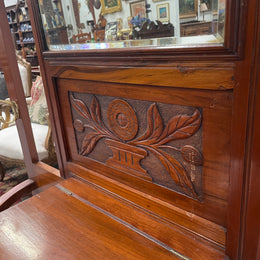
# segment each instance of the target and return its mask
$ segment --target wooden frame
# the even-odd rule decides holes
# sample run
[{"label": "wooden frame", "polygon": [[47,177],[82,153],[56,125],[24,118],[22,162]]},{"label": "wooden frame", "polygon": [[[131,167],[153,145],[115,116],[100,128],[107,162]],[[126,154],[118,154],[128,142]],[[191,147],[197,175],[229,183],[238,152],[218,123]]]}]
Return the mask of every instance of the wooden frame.
[{"label": "wooden frame", "polygon": [[111,13],[118,12],[122,10],[122,7],[121,0],[109,0],[111,1],[105,0],[101,0],[101,13],[102,15]]},{"label": "wooden frame", "polygon": [[[226,29],[224,46],[216,46],[210,47],[204,46],[186,49],[177,49],[166,48],[162,50],[156,49],[148,49],[144,50],[136,48],[134,49],[114,50],[92,50],[83,52],[44,52],[44,42],[40,35],[37,49],[40,54],[41,50],[42,67],[51,74],[46,77],[50,86],[55,85],[55,81],[58,76],[58,72],[64,64],[70,64],[70,66],[78,66],[77,70],[78,76],[83,71],[82,67],[86,66],[86,73],[94,66],[98,64],[98,60],[103,62],[107,66],[111,65],[125,68],[126,64],[130,73],[132,68],[139,69],[140,64],[146,59],[147,65],[150,69],[156,65],[161,69],[163,66],[158,65],[158,60],[163,63],[167,61],[168,67],[175,66],[183,73],[188,72],[187,66],[178,67],[178,62],[181,61],[187,65],[191,66],[191,71],[196,71],[198,64],[208,66],[205,70],[219,70],[215,67],[218,63],[222,68],[234,70],[236,77],[234,92],[233,108],[234,110],[232,125],[231,157],[236,159],[231,162],[230,194],[229,207],[227,214],[228,219],[227,232],[227,253],[231,259],[238,259],[238,248],[244,249],[240,246],[243,241],[240,231],[241,213],[241,197],[243,197],[244,181],[248,169],[244,168],[245,135],[247,120],[247,112],[245,108],[248,106],[248,96],[250,84],[250,73],[247,69],[252,57],[250,47],[244,56],[244,45],[246,38],[248,45],[253,46],[253,37],[257,35],[256,28],[256,18],[247,14],[253,14],[255,10],[259,10],[259,2],[254,0],[250,1],[246,1],[247,5],[242,8],[241,5],[242,1],[227,1],[225,29]],[[64,141],[62,137],[62,129],[58,122],[59,114],[55,113],[57,138],[60,145],[64,146]],[[50,87],[54,109],[56,113],[58,106],[55,91]],[[67,155],[64,151],[61,155],[63,161],[68,160]],[[128,81],[133,80],[134,76],[128,75]],[[82,75],[87,79],[90,74]],[[241,138],[242,142],[237,142],[237,138]],[[246,71],[242,74],[238,72],[242,70]],[[39,22],[36,17],[35,25]],[[112,79],[106,76],[107,81]],[[142,84],[150,84],[149,81]],[[211,106],[216,106],[213,102]],[[35,17],[37,12],[35,8]]]},{"label": "wooden frame", "polygon": [[115,22],[111,22],[107,23],[105,30],[105,39],[109,41],[114,40],[116,40],[118,29],[118,21],[113,21]]},{"label": "wooden frame", "polygon": [[138,1],[130,3],[130,12],[132,17],[134,17],[138,15],[140,15],[140,18],[146,18],[146,14],[145,1],[141,0],[143,1]]},{"label": "wooden frame", "polygon": [[[179,1],[179,17],[181,18],[196,17],[197,15],[198,5],[198,1],[196,0],[181,0],[183,1]],[[188,7],[191,6],[192,6],[192,8]]]},{"label": "wooden frame", "polygon": [[153,0],[153,2],[160,2],[165,0]]},{"label": "wooden frame", "polygon": [[[240,1],[243,0],[238,0],[239,2],[235,1],[227,2],[226,8],[225,31],[226,32],[225,37],[224,46],[215,46],[215,45],[204,47],[206,46],[200,46],[188,48],[184,51],[179,48],[168,48],[164,49],[164,53],[168,58],[170,54],[172,60],[181,58],[186,60],[190,60],[189,55],[191,52],[193,55],[192,59],[198,57],[205,60],[211,57],[215,59],[220,57],[225,60],[228,59],[235,59],[239,58],[243,56],[243,40],[241,41],[244,35],[245,27],[241,25],[242,20],[245,15],[247,9],[245,8],[239,11]],[[124,48],[124,51],[131,53],[130,59],[135,59],[141,55],[134,55],[137,51],[145,55],[151,55],[156,59],[157,55],[160,60],[163,53],[158,49],[154,49],[152,53],[147,49],[145,50],[142,48],[137,47],[135,48]],[[104,57],[103,54],[107,51],[101,49],[97,52],[93,50],[84,51],[84,55],[82,52],[73,52],[73,56],[76,57],[77,53],[81,56],[91,57],[93,52],[101,57],[106,60],[106,54]],[[44,56],[57,56],[53,53],[48,51],[48,46],[45,38],[41,38],[41,45],[44,46],[42,50],[45,53]],[[39,12],[38,8],[38,1],[35,1],[34,6],[34,11],[36,14]],[[122,49],[111,49],[109,53],[117,53],[118,51],[122,52]],[[42,27],[42,22],[37,15],[37,26]],[[71,56],[71,51],[66,51],[66,56]],[[204,54],[202,58],[200,54],[202,50]],[[239,33],[235,34],[238,29]]]},{"label": "wooden frame", "polygon": [[220,34],[223,38],[225,34],[225,22],[224,22],[226,18],[226,4],[225,0],[219,0],[218,3],[218,30],[219,36]]},{"label": "wooden frame", "polygon": [[157,15],[157,20],[161,21],[162,22],[169,22],[170,20],[169,7],[169,3],[163,3],[165,4],[160,4],[156,5]]},{"label": "wooden frame", "polygon": [[[22,149],[24,154],[24,161],[26,165],[28,176],[30,178],[40,173],[44,172],[48,169],[58,174],[58,170],[44,163],[40,162],[36,148],[29,116],[23,88],[18,68],[15,54],[13,45],[11,44],[12,40],[9,25],[6,17],[1,23],[0,30],[0,46],[3,46],[0,49],[0,54],[1,60],[5,60],[5,62],[2,66],[3,71],[6,77],[5,77],[8,90],[11,101],[15,100],[19,107],[19,117],[16,121],[17,128],[21,142]],[[6,15],[6,11],[2,0],[0,3],[0,16],[4,18]]]},{"label": "wooden frame", "polygon": [[212,8],[213,14],[217,14],[218,12],[218,0],[212,0]]}]

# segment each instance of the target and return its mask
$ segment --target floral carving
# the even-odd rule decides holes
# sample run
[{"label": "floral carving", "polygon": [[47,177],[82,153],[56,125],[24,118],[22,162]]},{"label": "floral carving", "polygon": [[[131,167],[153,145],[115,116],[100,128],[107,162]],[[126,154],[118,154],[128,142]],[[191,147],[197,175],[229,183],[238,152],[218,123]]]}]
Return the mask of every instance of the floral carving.
[{"label": "floral carving", "polygon": [[[82,145],[80,152],[81,155],[88,155],[94,148],[97,142],[102,138],[108,138],[114,140],[119,140],[110,130],[106,128],[101,119],[101,113],[100,106],[95,96],[93,96],[90,112],[89,111],[88,107],[82,101],[78,99],[75,99],[72,95],[70,96],[72,105],[77,112],[85,119],[88,121],[88,124],[84,124],[79,128],[88,128],[93,130],[93,132],[89,133],[84,137]],[[75,120],[74,124],[74,128],[76,121],[78,125],[78,120]]]},{"label": "floral carving", "polygon": [[[122,171],[126,167],[136,175],[148,180],[152,180],[148,172],[145,178],[146,171],[141,172],[141,167],[139,163],[141,157],[139,153],[145,154],[145,150],[157,157],[170,175],[175,183],[182,189],[184,193],[198,199],[198,195],[190,178],[185,169],[180,162],[166,151],[171,150],[180,153],[184,160],[193,165],[203,165],[203,156],[197,149],[189,145],[184,145],[181,149],[167,144],[172,141],[183,139],[190,137],[196,133],[200,127],[202,119],[200,111],[196,108],[192,115],[178,115],[171,118],[165,126],[157,106],[154,102],[147,111],[147,127],[144,134],[134,139],[128,140],[126,139],[122,140],[121,136],[118,137],[115,133],[109,130],[104,124],[101,117],[101,109],[97,98],[93,96],[90,109],[81,100],[77,99],[70,95],[71,103],[73,107],[82,118],[86,119],[86,125],[77,118],[74,122],[74,128],[78,131],[82,132],[86,128],[93,130],[84,137],[80,151],[80,154],[86,156],[92,151],[99,140],[103,138],[109,140],[113,140],[113,143],[107,142],[107,144],[113,145],[114,158],[107,161],[112,165],[118,165]],[[131,156],[134,165],[126,165],[127,161],[123,162],[118,159],[115,153],[120,150],[121,152],[126,150],[121,147],[127,145],[131,151]],[[133,159],[133,156],[139,157],[138,160]],[[122,102],[119,98],[115,103]],[[133,147],[139,147],[138,151]],[[128,116],[132,114],[129,111]],[[126,108],[128,106],[123,104]],[[118,111],[118,114],[122,112]]]},{"label": "floral carving", "polygon": [[[196,133],[199,128],[201,124],[201,116],[200,111],[196,109],[194,113],[190,116],[186,115],[180,115],[172,117],[169,121],[165,127],[164,126],[162,118],[155,103],[150,106],[147,115],[147,129],[143,136],[131,141],[130,144],[145,148],[155,155],[161,162],[170,174],[174,181],[183,189],[186,194],[190,194],[194,197],[198,196],[190,179],[186,171],[182,165],[173,157],[168,154],[161,148],[166,148],[173,149],[176,151],[181,152],[181,149],[171,146],[165,146],[169,142],[175,140],[187,138],[191,136]],[[189,154],[193,152],[192,156],[197,158],[197,164],[202,164],[202,157],[198,151],[194,148],[181,155],[185,154],[184,159],[191,163],[195,160],[189,160]]]}]

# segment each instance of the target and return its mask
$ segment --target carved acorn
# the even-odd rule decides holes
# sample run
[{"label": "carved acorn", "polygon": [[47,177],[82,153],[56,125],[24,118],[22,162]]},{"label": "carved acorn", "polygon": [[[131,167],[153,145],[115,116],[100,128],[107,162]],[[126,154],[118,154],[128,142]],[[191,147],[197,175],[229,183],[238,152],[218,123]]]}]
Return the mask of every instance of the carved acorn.
[{"label": "carved acorn", "polygon": [[203,157],[201,153],[194,147],[189,145],[184,145],[186,146],[182,147],[181,152],[183,159],[190,163],[194,165],[200,166],[203,165]]}]

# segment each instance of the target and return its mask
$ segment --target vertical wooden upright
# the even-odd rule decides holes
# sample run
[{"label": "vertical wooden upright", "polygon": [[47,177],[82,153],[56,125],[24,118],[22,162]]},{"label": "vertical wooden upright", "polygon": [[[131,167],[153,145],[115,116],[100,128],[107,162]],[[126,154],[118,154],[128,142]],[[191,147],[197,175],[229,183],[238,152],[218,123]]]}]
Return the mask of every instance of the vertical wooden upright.
[{"label": "vertical wooden upright", "polygon": [[41,172],[51,171],[54,169],[47,165],[40,162],[38,156],[35,144],[29,116],[23,88],[16,58],[15,49],[11,35],[4,4],[4,1],[0,1],[0,15],[1,19],[0,34],[0,52],[1,68],[4,73],[7,87],[10,99],[18,104],[19,112],[19,117],[16,121],[17,126],[22,148],[24,156],[25,163],[27,171],[29,177],[32,177],[36,175]]}]

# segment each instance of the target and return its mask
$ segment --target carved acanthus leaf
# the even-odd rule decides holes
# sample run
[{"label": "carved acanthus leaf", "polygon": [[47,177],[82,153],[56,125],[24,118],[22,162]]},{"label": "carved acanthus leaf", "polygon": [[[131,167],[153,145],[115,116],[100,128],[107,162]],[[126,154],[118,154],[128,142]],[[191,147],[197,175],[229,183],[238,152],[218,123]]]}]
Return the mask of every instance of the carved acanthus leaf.
[{"label": "carved acanthus leaf", "polygon": [[157,143],[159,144],[157,145],[162,145],[174,140],[187,138],[193,135],[199,128],[201,124],[201,116],[200,111],[196,109],[194,113],[190,116],[186,115],[179,115],[174,117],[170,119]]},{"label": "carved acanthus leaf", "polygon": [[187,138],[193,135],[199,128],[201,124],[201,116],[200,111],[196,109],[194,113],[191,116],[187,115],[179,115],[171,118],[167,124],[165,128],[164,127],[163,121],[157,107],[155,103],[149,107],[147,114],[147,129],[144,135],[132,141],[132,143],[144,145],[152,145],[158,147],[171,141],[174,140]]},{"label": "carved acanthus leaf", "polygon": [[[198,199],[200,199],[194,187],[190,177],[185,168],[174,156],[164,151],[164,149],[170,149],[182,155],[183,159],[192,164],[199,166],[203,164],[203,156],[197,149],[189,145],[185,145],[181,148],[166,144],[171,141],[188,138],[195,134],[201,126],[202,118],[200,111],[197,108],[192,115],[178,115],[171,118],[165,126],[156,103],[154,103],[147,109],[147,128],[144,134],[136,139],[132,139],[136,136],[137,127],[133,132],[134,134],[128,138],[124,138],[124,136],[118,136],[120,132],[116,132],[116,128],[111,131],[107,128],[102,120],[101,112],[101,108],[97,98],[93,96],[89,109],[81,100],[74,98],[71,93],[70,97],[72,105],[79,115],[85,119],[83,122],[76,118],[74,122],[74,127],[78,132],[82,132],[87,128],[89,133],[84,136],[79,154],[86,156],[93,151],[100,139],[105,138],[109,144],[113,144],[113,153],[118,154],[118,151],[114,152],[116,149],[120,151],[119,147],[126,147],[139,151],[144,158],[143,151],[148,151],[154,154],[162,164],[175,183],[188,195]],[[138,121],[132,120],[136,118],[135,112],[129,113],[133,110],[127,102],[119,100],[115,100],[110,104],[111,110],[109,115],[111,125],[117,123],[120,130],[123,132],[127,129],[117,122],[117,115],[124,115],[121,119],[123,123],[127,122],[132,129],[135,124],[138,128]],[[143,176],[145,170],[141,170],[140,160],[129,160],[123,161],[115,156],[113,160],[114,164],[120,168],[130,167],[135,174],[140,174],[137,176]],[[123,153],[127,154],[126,158],[132,158],[133,154],[124,149]],[[111,142],[112,139],[116,142]],[[108,161],[111,163],[111,159]]]},{"label": "carved acanthus leaf", "polygon": [[72,104],[72,105],[77,112],[84,118],[86,119],[90,119],[90,117],[91,117],[88,109],[84,103],[84,102],[78,99],[74,98],[72,94],[71,93],[70,97]]},{"label": "carved acanthus leaf", "polygon": [[93,119],[97,124],[102,125],[101,115],[101,111],[100,106],[98,102],[96,97],[94,95],[93,97],[91,107],[91,115]]},{"label": "carved acanthus leaf", "polygon": [[153,103],[149,108],[147,112],[147,129],[143,136],[142,136],[135,140],[136,143],[137,141],[141,144],[143,144],[148,145],[153,143],[161,136],[163,129],[163,121],[157,107],[155,103]]},{"label": "carved acanthus leaf", "polygon": [[154,153],[164,166],[171,176],[176,184],[180,186],[184,191],[187,195],[191,195],[195,197],[195,198],[199,198],[190,179],[182,165],[172,156],[162,150],[160,150],[153,148],[146,148],[153,153]]},{"label": "carved acanthus leaf", "polygon": [[85,156],[92,152],[96,144],[104,135],[100,134],[98,134],[94,132],[95,133],[90,133],[85,136],[83,140],[81,149],[80,154]]},{"label": "carved acanthus leaf", "polygon": [[[149,107],[147,114],[147,129],[143,136],[129,142],[130,144],[140,146],[150,151],[159,159],[173,179],[176,184],[182,188],[185,193],[194,197],[199,198],[189,176],[183,166],[171,155],[162,150],[162,148],[169,148],[163,145],[174,140],[188,138],[197,132],[200,127],[202,119],[200,111],[197,108],[192,115],[178,115],[171,118],[165,127],[161,116],[155,103]],[[177,152],[181,152],[184,159],[189,162],[198,165],[202,165],[203,159],[199,152],[195,148],[193,149],[187,146],[182,151],[178,148],[170,147],[172,149],[174,148]]]},{"label": "carved acanthus leaf", "polygon": [[70,95],[71,102],[73,107],[78,113],[81,116],[87,120],[87,124],[83,124],[80,119],[79,121],[77,118],[74,122],[74,128],[78,131],[83,132],[85,127],[86,128],[90,129],[95,132],[90,133],[85,136],[83,140],[82,145],[80,152],[81,155],[87,155],[91,152],[92,152],[96,144],[100,139],[104,137],[113,139],[114,140],[118,140],[118,138],[113,135],[105,126],[102,121],[101,114],[101,109],[98,101],[96,97],[94,95],[91,104],[90,113],[88,108],[84,103],[84,102],[80,100],[73,97],[73,95]]}]

